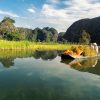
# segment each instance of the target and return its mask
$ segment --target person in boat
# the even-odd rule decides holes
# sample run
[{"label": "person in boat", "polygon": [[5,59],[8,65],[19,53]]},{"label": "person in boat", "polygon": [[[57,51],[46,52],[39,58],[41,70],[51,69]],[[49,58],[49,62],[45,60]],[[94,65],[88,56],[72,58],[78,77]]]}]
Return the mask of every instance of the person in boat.
[{"label": "person in boat", "polygon": [[97,44],[98,43],[91,43],[91,48],[95,50],[98,55],[99,50]]},{"label": "person in boat", "polygon": [[90,45],[90,46],[93,50],[94,48],[94,46],[92,42]]}]

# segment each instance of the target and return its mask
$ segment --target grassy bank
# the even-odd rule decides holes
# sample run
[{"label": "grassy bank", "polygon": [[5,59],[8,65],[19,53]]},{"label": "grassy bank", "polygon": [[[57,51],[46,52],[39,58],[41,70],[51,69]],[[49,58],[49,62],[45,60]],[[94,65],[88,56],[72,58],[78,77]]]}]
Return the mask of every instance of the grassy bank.
[{"label": "grassy bank", "polygon": [[65,50],[71,47],[73,44],[65,44],[51,43],[46,43],[36,42],[22,41],[12,41],[0,40],[0,50]]}]

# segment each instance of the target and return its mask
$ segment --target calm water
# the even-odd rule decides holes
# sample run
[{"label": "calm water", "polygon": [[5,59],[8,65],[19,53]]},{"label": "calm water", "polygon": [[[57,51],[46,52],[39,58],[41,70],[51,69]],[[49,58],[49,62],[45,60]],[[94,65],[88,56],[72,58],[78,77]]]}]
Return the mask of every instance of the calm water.
[{"label": "calm water", "polygon": [[84,60],[71,61],[65,60],[61,60],[60,56],[59,55],[60,52],[56,51],[50,51],[52,52],[47,51],[43,51],[39,52],[40,51],[32,52],[12,52],[5,51],[7,52],[0,52],[0,100],[100,100],[100,62],[99,58],[88,59]]}]

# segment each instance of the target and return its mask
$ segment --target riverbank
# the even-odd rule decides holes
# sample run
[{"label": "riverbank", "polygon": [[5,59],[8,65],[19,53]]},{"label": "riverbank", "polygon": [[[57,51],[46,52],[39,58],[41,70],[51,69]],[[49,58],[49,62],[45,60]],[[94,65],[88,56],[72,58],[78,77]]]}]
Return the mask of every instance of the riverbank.
[{"label": "riverbank", "polygon": [[73,44],[66,44],[52,43],[47,43],[43,42],[45,43],[41,42],[43,43],[39,42],[35,42],[23,41],[14,41],[0,40],[0,50],[65,50],[69,48],[74,45],[75,46],[77,45]]}]

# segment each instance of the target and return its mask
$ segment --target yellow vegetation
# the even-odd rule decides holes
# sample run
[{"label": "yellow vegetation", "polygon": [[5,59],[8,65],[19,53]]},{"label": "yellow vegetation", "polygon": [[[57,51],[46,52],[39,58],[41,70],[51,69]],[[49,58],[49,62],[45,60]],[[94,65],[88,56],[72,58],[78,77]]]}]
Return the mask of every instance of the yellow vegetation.
[{"label": "yellow vegetation", "polygon": [[73,44],[66,44],[52,43],[39,42],[35,42],[23,41],[14,41],[0,40],[0,50],[5,50],[3,51],[8,50],[65,50],[71,47]]},{"label": "yellow vegetation", "polygon": [[67,50],[63,53],[66,54],[77,55],[90,56],[95,56],[97,54],[96,51],[89,46],[85,45],[82,46],[82,45],[78,46],[73,46],[68,50]]}]

